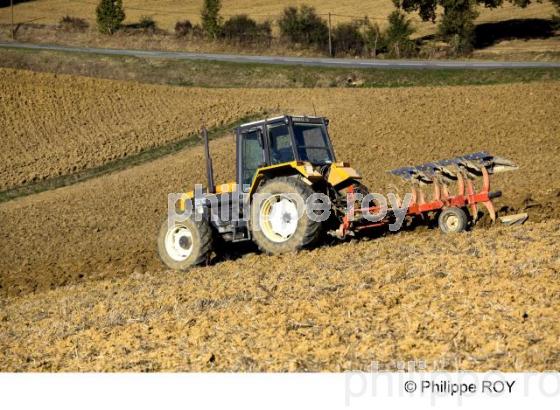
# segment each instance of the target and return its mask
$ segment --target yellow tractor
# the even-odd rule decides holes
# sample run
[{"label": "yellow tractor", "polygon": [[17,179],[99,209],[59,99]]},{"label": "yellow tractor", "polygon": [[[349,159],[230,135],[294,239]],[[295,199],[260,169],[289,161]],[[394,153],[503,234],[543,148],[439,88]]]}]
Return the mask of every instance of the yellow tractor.
[{"label": "yellow tractor", "polygon": [[[438,214],[440,228],[445,232],[461,232],[476,219],[477,205],[482,202],[495,219],[491,199],[500,195],[489,191],[488,173],[515,166],[509,162],[483,152],[415,167],[400,168],[391,172],[413,182],[413,190],[407,204],[398,198],[392,206],[380,213],[382,206],[373,198],[369,197],[367,188],[362,185],[360,174],[346,163],[337,162],[328,131],[328,119],[320,117],[286,115],[244,124],[236,128],[237,181],[215,186],[207,134],[203,129],[207,172],[207,186],[181,195],[170,195],[168,218],[163,222],[158,238],[159,254],[164,263],[172,269],[184,270],[207,261],[210,255],[226,242],[254,241],[263,252],[274,254],[296,251],[312,245],[328,234],[341,238],[355,234],[364,229],[387,226],[399,218],[419,216],[430,212]],[[426,202],[418,184],[430,184],[434,186],[435,197]],[[472,178],[480,175],[484,180],[482,191],[474,192]],[[460,191],[455,195],[450,195],[446,185],[451,180],[457,181]],[[376,218],[365,218],[369,213],[375,214]]]}]

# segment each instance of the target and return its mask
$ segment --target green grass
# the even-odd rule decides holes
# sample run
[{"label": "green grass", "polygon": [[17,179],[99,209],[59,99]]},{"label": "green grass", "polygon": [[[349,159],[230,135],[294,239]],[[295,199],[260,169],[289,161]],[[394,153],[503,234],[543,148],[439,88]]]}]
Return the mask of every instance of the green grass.
[{"label": "green grass", "polygon": [[[0,203],[9,201],[19,197],[27,196],[45,191],[75,184],[90,179],[138,165],[160,158],[164,156],[173,154],[183,149],[197,145],[202,144],[202,140],[199,134],[191,134],[182,139],[132,155],[112,161],[97,167],[84,170],[71,174],[50,178],[39,182],[17,187],[0,192]],[[236,127],[244,123],[258,119],[268,114],[265,112],[262,112],[241,118],[235,122],[208,130],[208,137],[212,140],[223,136]]]},{"label": "green grass", "polygon": [[509,69],[424,69],[355,69],[315,67],[197,61],[98,55],[79,53],[9,49],[0,49],[0,66],[46,72],[52,72],[122,80],[132,80],[140,82],[188,87],[275,88],[353,87],[400,87],[423,86],[478,85],[554,80],[560,80],[560,69],[551,68]]}]

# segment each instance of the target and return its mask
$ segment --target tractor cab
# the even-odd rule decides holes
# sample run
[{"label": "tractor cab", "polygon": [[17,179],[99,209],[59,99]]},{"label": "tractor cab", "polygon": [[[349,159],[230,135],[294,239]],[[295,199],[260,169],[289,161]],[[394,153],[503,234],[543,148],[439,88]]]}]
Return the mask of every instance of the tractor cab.
[{"label": "tractor cab", "polygon": [[335,162],[335,156],[328,133],[328,120],[321,117],[293,116],[282,116],[274,118],[262,120],[241,125],[236,131],[237,143],[237,184],[246,192],[250,190],[257,175],[257,171],[264,168],[278,168],[284,164],[297,163],[306,163],[316,166],[330,165]]}]

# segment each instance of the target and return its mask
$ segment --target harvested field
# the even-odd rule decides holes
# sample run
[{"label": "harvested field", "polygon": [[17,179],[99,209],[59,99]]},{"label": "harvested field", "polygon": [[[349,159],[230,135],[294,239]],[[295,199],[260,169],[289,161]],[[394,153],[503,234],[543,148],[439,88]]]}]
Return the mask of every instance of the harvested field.
[{"label": "harvested field", "polygon": [[[372,190],[386,192],[394,180],[385,173],[387,169],[484,149],[516,161],[522,169],[494,177],[495,187],[505,192],[499,204],[530,213],[531,223],[517,228],[485,227],[457,237],[444,237],[435,231],[405,232],[370,241],[352,242],[281,257],[268,257],[249,252],[232,254],[233,259],[179,275],[165,270],[156,258],[155,233],[165,214],[167,193],[191,188],[194,183],[204,181],[202,148],[196,147],[139,166],[67,187],[0,204],[0,283],[1,287],[0,354],[3,370],[305,370],[329,371],[366,368],[373,359],[386,363],[414,358],[445,361],[446,369],[560,370],[556,313],[559,307],[558,270],[559,260],[560,185],[554,175],[560,151],[560,82],[468,87],[427,87],[388,89],[223,90],[174,88],[42,74],[5,71],[23,100],[32,101],[33,89],[17,82],[38,81],[47,93],[56,93],[67,84],[90,84],[96,98],[83,96],[84,106],[64,103],[64,98],[76,98],[71,91],[58,93],[59,105],[67,110],[58,122],[66,134],[60,136],[53,125],[50,136],[68,139],[68,131],[80,131],[84,149],[93,153],[102,135],[78,123],[64,124],[66,119],[91,111],[91,123],[105,116],[99,108],[97,90],[119,89],[144,98],[136,103],[131,100],[127,112],[135,114],[137,105],[174,98],[175,116],[192,116],[192,94],[216,116],[223,112],[233,118],[255,107],[311,113],[313,107],[331,119],[333,140],[338,158],[350,161],[361,171]],[[224,181],[233,174],[231,135],[212,142],[217,177]],[[179,121],[159,122],[161,117],[150,111],[136,117],[148,130],[161,125],[163,135],[179,133]],[[135,124],[125,116],[107,124],[109,132],[122,123]],[[13,141],[7,154],[6,158],[17,157],[21,150]],[[37,105],[21,105],[21,115],[30,117]],[[122,154],[128,143],[115,143],[115,155]],[[37,147],[49,147],[37,133]],[[64,163],[73,163],[61,148]]]},{"label": "harvested field", "polygon": [[[260,1],[252,0],[224,0],[222,13],[226,18],[235,14],[247,14],[260,21],[276,19],[287,5],[307,4],[315,7],[318,13],[324,14],[333,13],[333,23],[350,21],[351,17],[360,18],[367,16],[374,19],[382,26],[386,24],[384,20],[394,8],[390,0],[377,0],[363,1],[353,0],[344,2],[317,0],[300,0],[287,2],[279,0]],[[178,0],[160,1],[156,2],[144,0],[127,0],[124,4],[127,18],[124,23],[134,23],[139,21],[142,16],[151,16],[162,29],[172,30],[178,20],[188,19],[194,23],[199,23],[202,0],[186,2]],[[37,0],[30,2],[24,2],[14,5],[16,23],[38,19],[41,23],[57,24],[63,16],[68,15],[85,18],[91,25],[95,25],[95,9],[98,2],[63,0]],[[479,8],[480,12],[479,20],[484,22],[520,18],[550,18],[554,12],[554,7],[548,2],[531,4],[528,8],[515,7],[508,3],[496,9]],[[434,32],[434,25],[429,22],[421,22],[417,14],[410,14],[422,34]],[[1,8],[0,13],[0,23],[9,23],[10,19],[9,8]]]},{"label": "harvested field", "polygon": [[63,371],[324,371],[367,370],[374,359],[385,369],[397,370],[395,361],[425,360],[429,369],[468,370],[539,371],[560,369],[559,341],[560,273],[560,225],[558,220],[512,228],[483,229],[450,238],[436,232],[412,232],[376,240],[345,244],[292,255],[273,257],[253,255],[180,274],[155,270],[76,284],[51,291],[9,299],[2,303],[0,349],[1,370]]}]

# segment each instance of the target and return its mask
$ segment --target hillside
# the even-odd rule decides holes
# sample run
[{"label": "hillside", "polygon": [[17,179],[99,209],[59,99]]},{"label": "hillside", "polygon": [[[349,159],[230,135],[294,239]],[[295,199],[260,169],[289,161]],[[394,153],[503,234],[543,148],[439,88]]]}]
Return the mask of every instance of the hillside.
[{"label": "hillside", "polygon": [[[338,158],[352,162],[372,190],[385,193],[396,183],[385,170],[485,149],[516,161],[521,170],[495,176],[493,188],[505,192],[498,205],[502,212],[528,211],[531,222],[517,228],[483,226],[454,238],[426,229],[343,243],[279,257],[260,255],[252,248],[235,248],[210,265],[181,274],[165,270],[155,252],[155,234],[166,213],[167,193],[185,190],[204,180],[202,147],[191,146],[159,159],[73,185],[0,204],[0,294],[0,361],[3,371],[186,370],[338,371],[367,368],[373,359],[389,366],[397,360],[424,359],[434,369],[439,358],[446,369],[560,370],[558,350],[559,267],[560,187],[554,177],[559,151],[560,83],[554,81],[511,85],[361,89],[214,89],[180,88],[1,69],[0,78],[8,104],[22,101],[11,114],[10,124],[43,123],[44,128],[29,126],[30,145],[24,153],[16,142],[5,144],[15,168],[38,174],[45,168],[36,156],[65,173],[82,160],[74,148],[77,142],[83,156],[92,161],[97,148],[108,135],[118,136],[110,154],[118,158],[136,144],[148,147],[177,137],[181,129],[261,111],[306,113],[314,110],[330,118],[333,141]],[[218,180],[232,179],[234,171],[231,133],[211,143]],[[4,170],[1,184],[19,183]]]}]

